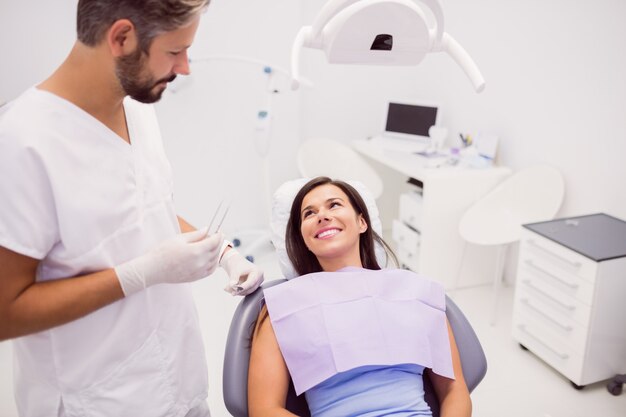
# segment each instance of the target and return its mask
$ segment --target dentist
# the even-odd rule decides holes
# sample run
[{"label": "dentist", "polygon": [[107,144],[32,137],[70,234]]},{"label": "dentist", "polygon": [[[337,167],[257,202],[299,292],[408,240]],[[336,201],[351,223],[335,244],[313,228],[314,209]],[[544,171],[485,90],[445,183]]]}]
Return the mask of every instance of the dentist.
[{"label": "dentist", "polygon": [[207,374],[204,347],[189,283],[211,274],[221,264],[231,279],[226,288],[242,287],[241,295],[254,291],[264,279],[261,271],[233,249],[227,248],[221,235],[198,231],[176,215],[172,198],[172,178],[152,105],[176,76],[189,74],[187,53],[209,0],[79,0],[77,8],[77,40],[65,62],[47,79],[5,106],[0,124],[0,340],[14,339],[15,389],[18,412],[24,417],[169,416],[208,417]]}]

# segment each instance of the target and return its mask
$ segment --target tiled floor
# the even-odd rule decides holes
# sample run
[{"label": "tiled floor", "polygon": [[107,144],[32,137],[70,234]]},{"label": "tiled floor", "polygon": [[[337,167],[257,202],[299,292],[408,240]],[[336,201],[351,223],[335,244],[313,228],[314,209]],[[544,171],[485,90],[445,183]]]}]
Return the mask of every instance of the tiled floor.
[{"label": "tiled floor", "polygon": [[[491,287],[481,286],[449,293],[471,322],[481,341],[487,356],[489,367],[486,377],[472,394],[475,417],[626,417],[626,392],[617,397],[609,394],[604,383],[593,384],[580,391],[575,390],[566,379],[557,373],[530,352],[523,351],[510,335],[513,289],[509,287],[504,289],[500,300],[498,318],[495,327],[488,324],[491,302]],[[208,279],[195,284],[195,295],[206,345],[210,374],[210,386],[209,401],[214,417],[225,417],[229,416],[222,402],[221,376],[224,347],[230,318],[240,299],[229,296],[220,290],[227,280],[221,271]],[[10,343],[0,343],[0,417],[17,417],[12,397],[10,355]],[[274,256],[267,255],[257,260],[265,269],[268,279],[281,276]]]}]

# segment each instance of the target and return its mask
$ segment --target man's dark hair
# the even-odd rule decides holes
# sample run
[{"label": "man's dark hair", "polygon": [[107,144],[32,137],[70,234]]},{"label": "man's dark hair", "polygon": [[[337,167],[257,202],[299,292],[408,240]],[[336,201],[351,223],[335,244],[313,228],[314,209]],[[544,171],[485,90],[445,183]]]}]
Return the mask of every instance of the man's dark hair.
[{"label": "man's dark hair", "polygon": [[147,53],[153,39],[159,35],[185,26],[199,13],[207,8],[210,0],[79,0],[77,10],[77,36],[79,41],[88,46],[96,46],[103,38],[106,32],[115,21],[122,19],[129,19],[133,24],[137,32],[140,50]]}]

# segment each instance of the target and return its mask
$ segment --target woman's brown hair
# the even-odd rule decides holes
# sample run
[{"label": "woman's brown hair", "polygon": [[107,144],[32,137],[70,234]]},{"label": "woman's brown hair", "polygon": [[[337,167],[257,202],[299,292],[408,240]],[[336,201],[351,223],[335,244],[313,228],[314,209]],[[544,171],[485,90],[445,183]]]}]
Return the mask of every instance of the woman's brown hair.
[{"label": "woman's brown hair", "polygon": [[347,196],[357,215],[362,215],[368,227],[366,231],[359,236],[360,259],[364,268],[374,270],[381,269],[376,258],[375,243],[381,244],[387,255],[387,260],[391,257],[397,265],[397,259],[390,248],[377,233],[373,230],[367,206],[358,191],[348,183],[338,180],[334,180],[328,177],[316,177],[305,184],[296,195],[292,204],[289,219],[287,224],[285,238],[288,257],[298,275],[302,275],[315,272],[321,272],[322,268],[316,256],[307,247],[301,233],[301,206],[304,199],[309,192],[320,186],[329,184],[340,188]]}]

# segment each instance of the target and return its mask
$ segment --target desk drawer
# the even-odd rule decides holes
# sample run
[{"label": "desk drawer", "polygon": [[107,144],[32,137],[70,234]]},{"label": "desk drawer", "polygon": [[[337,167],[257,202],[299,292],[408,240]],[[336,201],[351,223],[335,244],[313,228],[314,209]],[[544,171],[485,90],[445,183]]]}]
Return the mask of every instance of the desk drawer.
[{"label": "desk drawer", "polygon": [[423,196],[415,192],[408,192],[400,195],[399,204],[399,216],[400,220],[418,231],[422,230]]},{"label": "desk drawer", "polygon": [[568,323],[572,322],[585,328],[589,326],[591,315],[591,308],[588,306],[578,301],[552,292],[540,283],[536,283],[531,279],[523,276],[518,282],[515,292],[515,308],[518,308],[518,303],[527,304],[522,300],[527,300],[534,307],[560,323]]},{"label": "desk drawer", "polygon": [[417,252],[420,243],[421,237],[419,233],[398,220],[394,218],[392,225],[392,236],[395,242],[397,242],[398,246],[403,248],[411,252]]},{"label": "desk drawer", "polygon": [[540,298],[533,298],[533,294],[529,292],[526,293],[520,292],[519,296],[516,295],[515,310],[515,315],[519,318],[524,318],[523,323],[531,323],[536,327],[541,327],[545,333],[549,333],[551,338],[571,350],[583,355],[585,351],[587,335],[588,335],[588,326],[583,326],[574,321],[572,317],[562,313],[549,304],[545,303]]},{"label": "desk drawer", "polygon": [[597,271],[597,263],[557,243],[529,231],[524,231],[522,237],[522,241],[519,253],[523,253],[528,257],[549,266],[554,273],[560,274],[575,275],[593,284],[595,282]]},{"label": "desk drawer", "polygon": [[592,282],[583,279],[576,274],[564,271],[554,265],[550,260],[537,256],[533,256],[526,251],[522,251],[519,259],[518,272],[521,276],[530,277],[535,281],[540,281],[551,288],[558,293],[578,300],[587,305],[591,306],[593,302],[594,286]]},{"label": "desk drawer", "polygon": [[516,315],[513,321],[513,335],[516,340],[527,348],[574,383],[582,384],[583,360],[584,356],[578,353],[573,351],[559,342],[551,339],[549,335],[545,330],[526,320],[524,316]]},{"label": "desk drawer", "polygon": [[410,251],[403,247],[399,247],[397,253],[398,259],[401,264],[407,267],[411,270],[415,272],[419,272],[419,250]]}]

